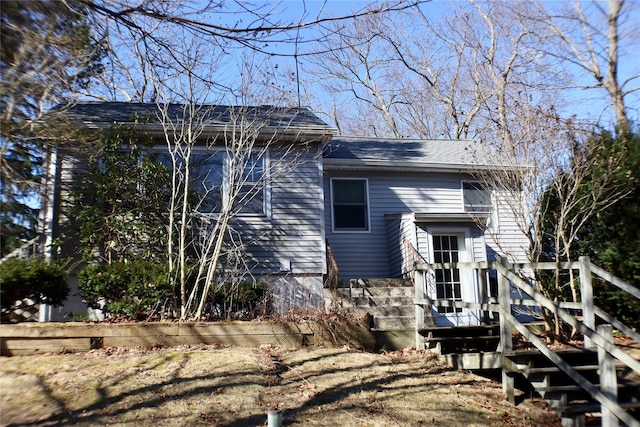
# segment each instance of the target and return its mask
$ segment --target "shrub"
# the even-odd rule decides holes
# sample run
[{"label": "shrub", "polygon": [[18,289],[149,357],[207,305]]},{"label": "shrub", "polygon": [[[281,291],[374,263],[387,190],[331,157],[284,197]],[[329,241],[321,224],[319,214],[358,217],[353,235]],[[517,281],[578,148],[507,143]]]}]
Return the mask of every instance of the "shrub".
[{"label": "shrub", "polygon": [[238,283],[225,283],[220,285],[209,299],[210,304],[209,317],[228,319],[232,318],[239,319],[245,319],[254,318],[267,315],[270,308],[269,300],[270,294],[268,288],[268,284],[258,282],[247,281]]},{"label": "shrub", "polygon": [[49,304],[55,306],[61,305],[67,297],[70,291],[67,281],[67,272],[59,264],[42,260],[10,259],[0,265],[0,303],[3,311],[12,309],[19,300],[30,299],[35,304]]},{"label": "shrub", "polygon": [[86,303],[93,308],[101,308],[107,314],[122,315],[132,318],[137,319],[147,314],[161,301],[173,296],[173,290],[168,275],[168,269],[166,265],[143,261],[134,261],[126,263],[98,264],[88,266],[81,270],[78,277],[80,290]]}]

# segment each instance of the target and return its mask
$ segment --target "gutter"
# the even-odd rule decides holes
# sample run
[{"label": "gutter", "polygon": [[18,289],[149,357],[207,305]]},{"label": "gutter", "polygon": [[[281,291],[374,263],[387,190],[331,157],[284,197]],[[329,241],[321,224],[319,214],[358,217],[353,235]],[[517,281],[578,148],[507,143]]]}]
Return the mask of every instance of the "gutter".
[{"label": "gutter", "polygon": [[[320,127],[296,127],[283,125],[285,126],[266,126],[260,127],[257,135],[257,139],[264,140],[274,140],[274,142],[312,142],[328,143],[338,131],[334,128]],[[147,136],[156,137],[164,136],[168,133],[176,133],[180,132],[180,127],[178,123],[174,130],[170,127],[164,127],[156,123],[149,123],[142,125],[130,122],[97,123],[95,122],[84,121],[82,122],[73,122],[74,126],[89,131],[96,131],[103,132],[111,130],[116,126],[130,127],[134,128],[141,126],[140,133]],[[205,125],[202,129],[201,135],[204,137],[229,133],[242,128],[242,125],[233,126],[225,125]],[[251,125],[247,125],[246,128],[251,128]]]},{"label": "gutter", "polygon": [[525,167],[521,166],[469,164],[441,163],[394,162],[383,160],[366,160],[338,159],[324,158],[324,170],[329,171],[374,171],[378,172],[382,171],[391,172],[429,172],[427,171],[457,173],[473,171],[488,171],[495,170],[516,171],[526,169]]}]

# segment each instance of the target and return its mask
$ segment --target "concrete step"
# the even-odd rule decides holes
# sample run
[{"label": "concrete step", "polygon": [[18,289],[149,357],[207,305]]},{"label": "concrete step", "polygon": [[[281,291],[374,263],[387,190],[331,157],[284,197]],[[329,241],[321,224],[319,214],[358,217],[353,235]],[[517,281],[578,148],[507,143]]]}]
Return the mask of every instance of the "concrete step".
[{"label": "concrete step", "polygon": [[398,330],[413,329],[415,324],[415,316],[404,316],[378,317],[374,316],[374,329],[379,330],[387,331],[394,330]]},{"label": "concrete step", "polygon": [[336,295],[340,298],[352,298],[375,297],[405,297],[410,298],[413,304],[414,293],[414,289],[406,287],[373,287],[371,288],[340,288],[336,289]]},{"label": "concrete step", "polygon": [[415,310],[413,306],[368,306],[364,307],[343,307],[344,311],[348,313],[355,314],[361,314],[368,313],[375,317],[386,317],[393,316],[410,317],[415,315]]},{"label": "concrete step", "polygon": [[413,283],[411,279],[393,278],[370,278],[366,279],[354,279],[342,281],[338,282],[338,288],[361,288],[384,287],[407,287],[413,289]]},{"label": "concrete step", "polygon": [[438,358],[454,369],[473,370],[487,370],[500,369],[502,365],[502,354],[499,352],[471,352],[467,353],[454,353],[442,355]]},{"label": "concrete step", "polygon": [[341,307],[367,307],[390,306],[400,306],[413,307],[413,299],[405,297],[362,297],[364,298],[340,299],[338,302]]},{"label": "concrete step", "polygon": [[373,319],[373,329],[384,331],[413,329],[415,322],[414,289],[412,281],[408,279],[370,278],[366,279],[354,279],[340,282],[335,290],[325,290],[325,301],[349,313],[357,315],[371,315]]}]

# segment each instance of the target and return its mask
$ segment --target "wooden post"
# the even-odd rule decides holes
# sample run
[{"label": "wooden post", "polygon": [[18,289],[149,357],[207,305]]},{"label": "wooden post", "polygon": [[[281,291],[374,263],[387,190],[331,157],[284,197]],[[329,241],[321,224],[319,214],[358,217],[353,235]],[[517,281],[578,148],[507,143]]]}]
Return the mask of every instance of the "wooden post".
[{"label": "wooden post", "polygon": [[[586,326],[594,330],[595,330],[595,319],[591,271],[590,258],[587,256],[581,256],[579,259],[579,270],[581,294],[581,299],[583,322]],[[592,348],[594,345],[590,337],[584,335],[584,348]]]},{"label": "wooden post", "polygon": [[[515,405],[514,377],[508,374],[505,368],[507,364],[505,357],[505,353],[513,350],[512,331],[512,326],[502,314],[499,316],[500,332],[500,349],[502,353],[502,378],[503,392],[507,401]],[[509,281],[504,275],[498,272],[498,295],[500,310],[505,313],[511,313],[510,294],[510,288]],[[505,257],[499,257],[497,261],[508,269],[510,268]]]},{"label": "wooden post", "polygon": [[[475,270],[477,274],[478,283],[480,290],[480,300],[481,304],[488,304],[489,298],[489,293],[488,286],[489,282],[487,279],[487,270],[480,268]],[[482,312],[482,318],[481,320],[483,324],[488,324],[490,320],[490,313],[487,309]]]},{"label": "wooden post", "polygon": [[[615,358],[611,355],[602,347],[597,346],[600,374],[600,391],[613,401],[617,402],[617,380],[615,362]],[[602,427],[619,427],[619,419],[609,409],[602,405],[601,407],[602,423]],[[604,337],[613,344],[613,330],[612,325],[607,324],[598,326],[598,333]]]},{"label": "wooden post", "polygon": [[416,302],[414,303],[415,309],[415,330],[416,350],[425,350],[425,345],[424,338],[419,331],[424,328],[425,324],[424,320],[425,318],[425,309],[423,301],[426,299],[426,283],[424,275],[424,270],[416,269],[414,271],[414,295]]}]

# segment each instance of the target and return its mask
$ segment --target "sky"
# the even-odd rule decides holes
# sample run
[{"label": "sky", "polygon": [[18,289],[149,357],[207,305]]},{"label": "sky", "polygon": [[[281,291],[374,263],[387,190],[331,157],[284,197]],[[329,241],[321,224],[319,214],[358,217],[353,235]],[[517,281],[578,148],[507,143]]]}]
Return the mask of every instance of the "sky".
[{"label": "sky", "polygon": [[[274,18],[281,23],[286,24],[312,20],[319,16],[346,16],[363,11],[376,2],[366,1],[336,0],[283,0],[264,3],[269,10],[274,12]],[[579,103],[574,109],[576,114],[594,117],[608,113],[608,105],[598,105],[601,99],[606,98],[606,93],[597,91],[587,92],[581,89],[575,89],[574,96],[579,99],[585,98],[585,102]],[[636,72],[640,72],[640,48],[626,53],[624,60],[620,62],[620,72],[621,80]],[[434,0],[420,5],[424,12],[435,20],[450,9],[455,0]],[[638,92],[629,96],[626,101],[632,120],[640,123],[640,90]],[[274,52],[292,55],[295,51],[295,45],[288,43],[271,43],[268,48]],[[304,29],[299,34],[300,39],[304,41],[311,41],[317,38],[317,29]],[[630,19],[637,22],[640,27],[640,0],[633,0],[632,3],[637,5]],[[568,0],[544,1],[546,7],[553,8],[563,7],[568,4]],[[293,59],[277,59],[282,63],[291,67],[295,67]],[[235,19],[238,15],[233,15],[228,18]],[[636,82],[635,86],[640,86],[640,82]],[[593,78],[588,83],[593,83]]]},{"label": "sky", "polygon": [[[269,16],[271,25],[287,25],[312,21],[319,17],[338,16],[347,16],[365,10],[373,4],[381,2],[342,0],[287,0],[262,2],[250,1],[226,1],[223,9],[217,9],[207,16],[195,15],[195,19],[207,21],[227,27],[237,25],[244,28],[249,27],[255,22],[255,16]],[[294,93],[297,81],[307,81],[313,66],[308,59],[303,56],[299,57],[298,64],[293,58],[297,46],[289,41],[296,37],[301,41],[298,45],[300,51],[308,50],[320,34],[320,29],[315,26],[290,33],[288,42],[280,41],[282,34],[272,34],[272,39],[268,43],[260,44],[260,48],[275,54],[275,56],[259,58],[257,54],[253,59],[249,50],[242,48],[230,49],[232,55],[225,57],[224,62],[216,71],[216,78],[223,86],[238,87],[238,77],[244,68],[242,61],[262,61],[256,69],[262,72],[270,67],[278,67],[280,72],[287,70],[283,77],[273,73],[275,84],[289,85],[286,90]],[[570,113],[582,116],[599,117],[608,113],[607,105],[601,102],[608,97],[604,91],[591,91],[575,90],[573,97],[580,100]],[[435,0],[421,4],[422,12],[434,20],[448,13],[453,4],[471,6],[465,1]],[[620,63],[622,76],[626,76],[629,66],[640,71],[640,49],[636,49]],[[640,90],[626,101],[633,120],[640,123]],[[317,98],[327,99],[328,95],[316,86],[306,87]],[[569,4],[568,1],[546,1],[547,6],[557,7]],[[640,27],[640,0],[637,1],[636,15],[631,18],[638,21]],[[194,6],[202,5],[205,0],[195,0]],[[205,102],[220,102],[220,97],[215,98]],[[256,13],[252,16],[249,10],[242,10],[243,6]],[[305,105],[311,103],[303,99],[301,103]],[[299,73],[299,79],[295,79],[295,74]],[[233,103],[234,93],[231,97]]]}]

